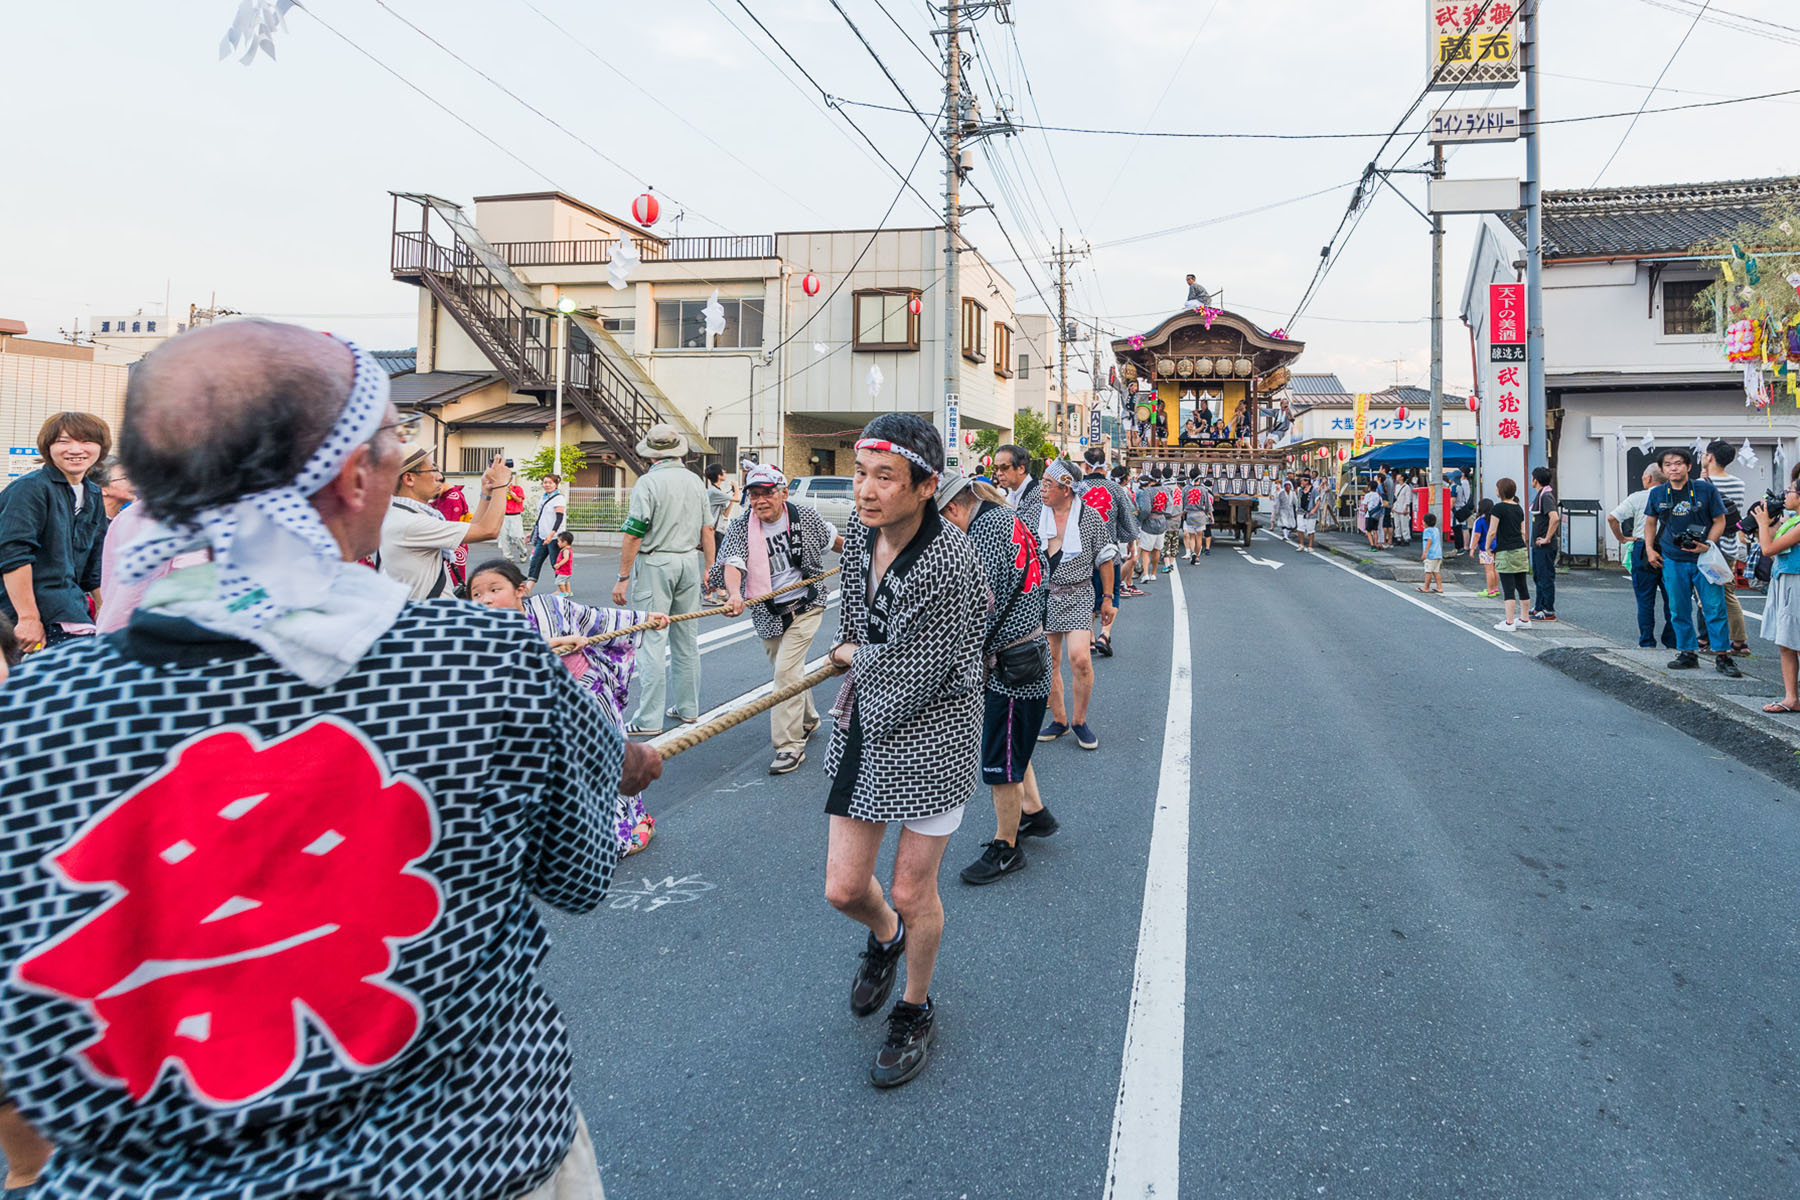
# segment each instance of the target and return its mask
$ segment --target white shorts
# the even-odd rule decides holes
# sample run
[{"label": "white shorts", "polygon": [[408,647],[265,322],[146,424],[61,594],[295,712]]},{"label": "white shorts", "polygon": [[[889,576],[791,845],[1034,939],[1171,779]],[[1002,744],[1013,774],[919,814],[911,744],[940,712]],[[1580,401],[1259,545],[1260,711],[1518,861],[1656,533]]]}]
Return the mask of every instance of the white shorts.
[{"label": "white shorts", "polygon": [[917,834],[934,837],[947,837],[956,832],[962,822],[966,807],[966,803],[947,812],[930,817],[903,822],[903,827]]},{"label": "white shorts", "polygon": [[1164,535],[1159,533],[1155,534],[1144,533],[1139,536],[1137,544],[1139,550],[1154,553],[1162,548]]},{"label": "white shorts", "polygon": [[1302,517],[1299,521],[1299,531],[1303,534],[1310,535],[1316,533],[1317,527],[1317,519],[1310,517]]},{"label": "white shorts", "polygon": [[1442,571],[1443,561],[1441,558],[1431,558],[1423,560],[1423,565],[1425,573],[1429,575],[1440,575]]}]

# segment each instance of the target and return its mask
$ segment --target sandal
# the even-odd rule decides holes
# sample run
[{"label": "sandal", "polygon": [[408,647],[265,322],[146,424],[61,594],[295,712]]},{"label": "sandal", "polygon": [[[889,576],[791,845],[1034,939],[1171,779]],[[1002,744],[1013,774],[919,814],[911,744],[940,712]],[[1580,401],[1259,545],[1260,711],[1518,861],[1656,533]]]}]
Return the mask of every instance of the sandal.
[{"label": "sandal", "polygon": [[1762,711],[1768,714],[1800,714],[1800,705],[1790,705],[1783,700],[1769,703],[1763,706]]},{"label": "sandal", "polygon": [[1747,642],[1732,642],[1730,653],[1735,657],[1751,657],[1750,647]]},{"label": "sandal", "polygon": [[647,816],[634,827],[628,847],[625,852],[626,858],[645,849],[654,836],[655,818]]}]

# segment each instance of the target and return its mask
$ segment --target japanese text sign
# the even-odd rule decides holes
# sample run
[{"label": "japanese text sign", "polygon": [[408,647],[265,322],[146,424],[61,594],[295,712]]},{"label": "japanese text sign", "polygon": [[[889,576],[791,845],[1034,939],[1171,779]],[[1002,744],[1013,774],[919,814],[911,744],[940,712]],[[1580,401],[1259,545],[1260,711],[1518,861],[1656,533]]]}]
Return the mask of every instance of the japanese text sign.
[{"label": "japanese text sign", "polygon": [[1525,285],[1516,283],[1506,284],[1490,284],[1490,321],[1488,335],[1490,345],[1525,345],[1527,338],[1527,326],[1525,306]]},{"label": "japanese text sign", "polygon": [[1518,16],[1519,0],[1466,0],[1455,4],[1442,0],[1427,0],[1426,9],[1430,74],[1434,77],[1433,90],[1514,86],[1519,80]]}]

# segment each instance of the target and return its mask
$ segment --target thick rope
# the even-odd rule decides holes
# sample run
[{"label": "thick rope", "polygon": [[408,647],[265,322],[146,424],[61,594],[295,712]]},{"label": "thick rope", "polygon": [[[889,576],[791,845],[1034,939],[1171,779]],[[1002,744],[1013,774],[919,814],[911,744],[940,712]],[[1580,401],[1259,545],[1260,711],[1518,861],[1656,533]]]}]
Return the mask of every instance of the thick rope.
[{"label": "thick rope", "polygon": [[829,663],[797,681],[705,724],[684,732],[658,747],[661,758],[665,761],[735,726],[844,672],[847,669],[835,663]]},{"label": "thick rope", "polygon": [[[812,585],[839,574],[840,568],[834,568],[810,579],[804,579],[774,590],[762,596],[746,600],[746,608],[759,603],[764,603],[784,594]],[[577,648],[583,648],[652,629],[652,623],[642,622],[581,640]],[[713,616],[728,614],[728,608],[723,606],[670,616],[670,624]]]}]

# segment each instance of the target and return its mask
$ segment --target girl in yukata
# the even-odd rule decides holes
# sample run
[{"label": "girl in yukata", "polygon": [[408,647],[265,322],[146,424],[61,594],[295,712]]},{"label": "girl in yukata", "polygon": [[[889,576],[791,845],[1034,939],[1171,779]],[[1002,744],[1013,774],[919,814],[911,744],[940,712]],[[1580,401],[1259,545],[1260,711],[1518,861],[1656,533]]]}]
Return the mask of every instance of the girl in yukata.
[{"label": "girl in yukata", "polygon": [[[581,640],[647,621],[660,630],[670,623],[668,614],[588,606],[559,593],[531,597],[531,582],[513,562],[497,559],[481,563],[472,572],[469,583],[471,600],[486,607],[518,611],[548,642],[577,680],[589,689],[622,732],[625,727],[624,714],[641,634],[635,634],[584,647]],[[642,850],[653,837],[655,820],[647,814],[640,795],[620,796],[615,829],[626,856]]]}]

